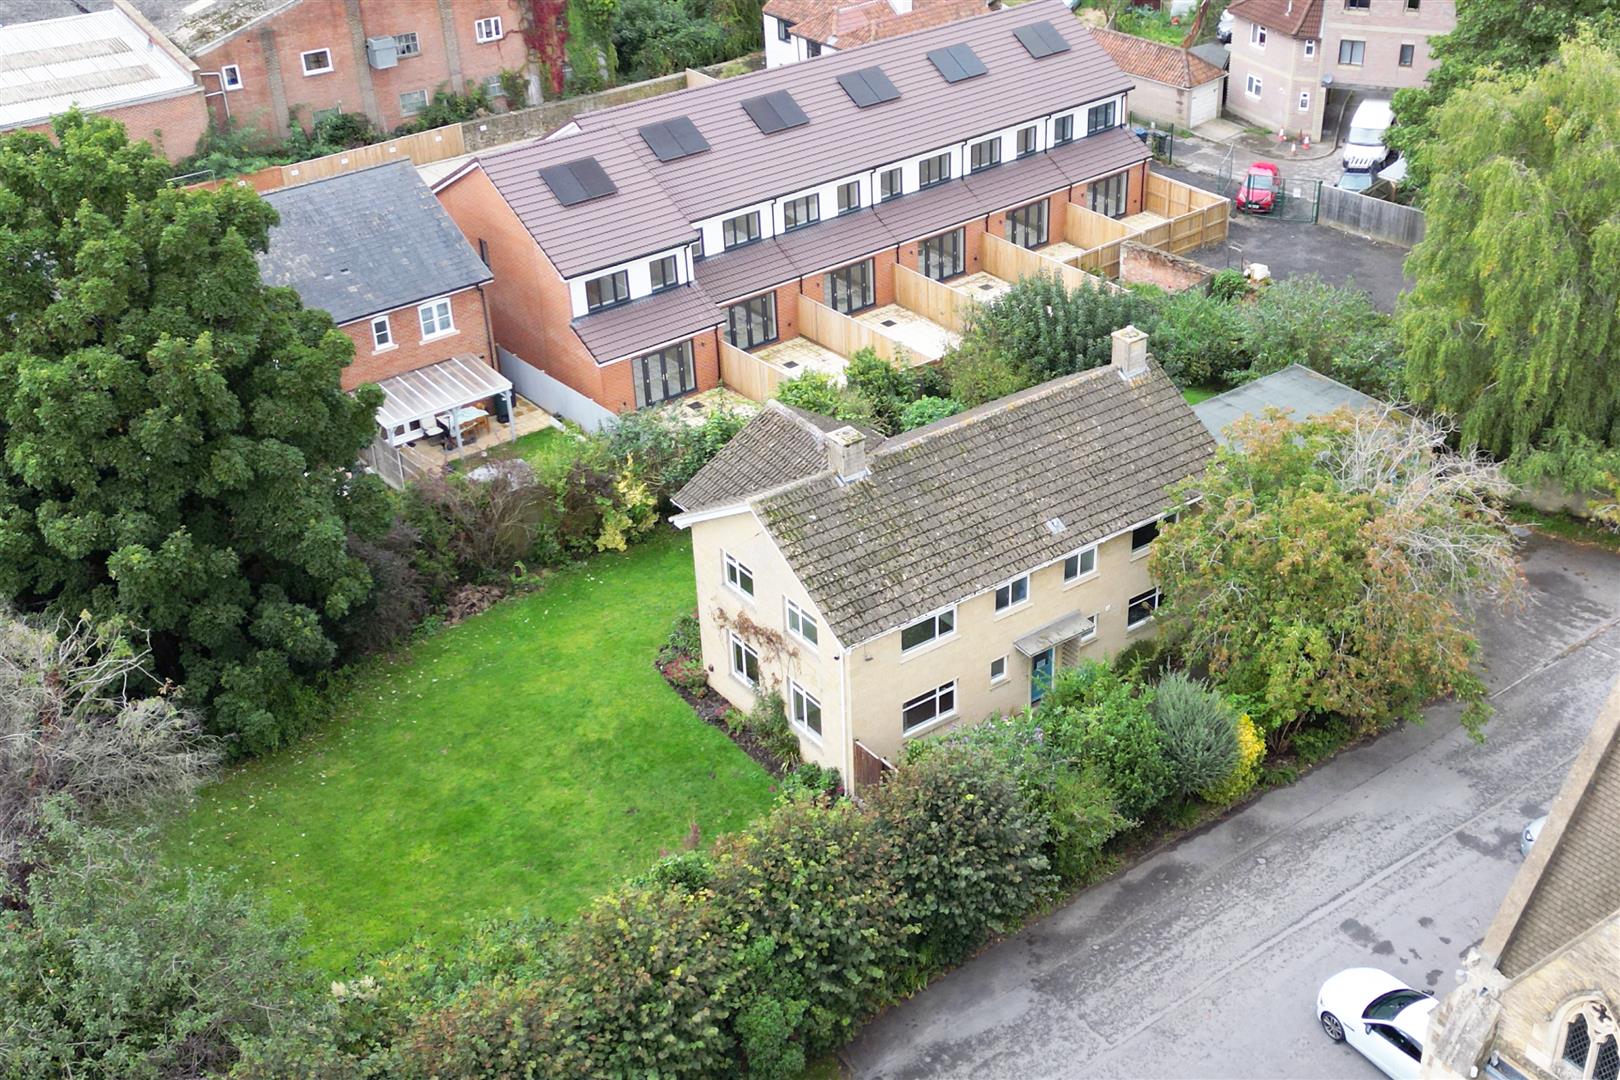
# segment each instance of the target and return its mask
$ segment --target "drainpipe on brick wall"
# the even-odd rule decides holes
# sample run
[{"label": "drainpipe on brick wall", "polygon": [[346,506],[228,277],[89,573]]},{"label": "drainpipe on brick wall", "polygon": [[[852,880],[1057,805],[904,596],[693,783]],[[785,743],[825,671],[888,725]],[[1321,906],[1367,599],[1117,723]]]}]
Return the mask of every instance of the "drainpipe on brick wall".
[{"label": "drainpipe on brick wall", "polygon": [[285,88],[281,73],[280,60],[274,31],[267,25],[259,35],[261,51],[266,69],[266,80],[270,93],[272,114],[270,119],[273,133],[284,139],[290,132],[291,121],[289,116]]},{"label": "drainpipe on brick wall", "polygon": [[459,40],[457,36],[455,19],[451,0],[437,0],[437,4],[446,59],[448,67],[451,91],[458,94],[464,92],[463,75],[459,53]]},{"label": "drainpipe on brick wall", "polygon": [[362,98],[362,107],[366,114],[379,129],[385,130],[389,127],[379,109],[371,74],[371,70],[365,42],[366,35],[360,12],[359,0],[345,0],[345,18],[350,32],[352,52]]},{"label": "drainpipe on brick wall", "polygon": [[204,91],[204,98],[221,97],[225,112],[225,118],[228,124],[231,117],[228,93],[225,89],[222,73],[217,71],[204,71],[198,70],[198,78],[211,77],[219,80],[220,89],[213,92]]}]

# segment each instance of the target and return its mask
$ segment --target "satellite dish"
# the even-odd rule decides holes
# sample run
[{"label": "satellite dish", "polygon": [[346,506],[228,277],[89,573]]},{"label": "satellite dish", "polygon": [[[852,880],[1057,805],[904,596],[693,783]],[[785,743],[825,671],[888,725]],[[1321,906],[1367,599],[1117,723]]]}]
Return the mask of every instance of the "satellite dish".
[{"label": "satellite dish", "polygon": [[1333,73],[1324,73],[1321,78],[1321,84],[1325,87],[1332,86],[1334,79]]}]

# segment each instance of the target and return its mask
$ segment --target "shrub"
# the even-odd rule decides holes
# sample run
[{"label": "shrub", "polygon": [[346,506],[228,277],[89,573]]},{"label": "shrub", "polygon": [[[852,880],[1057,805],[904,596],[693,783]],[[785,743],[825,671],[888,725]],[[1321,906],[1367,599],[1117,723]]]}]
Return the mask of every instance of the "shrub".
[{"label": "shrub", "polygon": [[1215,272],[1208,283],[1208,294],[1215,299],[1226,302],[1231,302],[1247,296],[1250,290],[1250,284],[1241,270],[1226,268]]},{"label": "shrub", "polygon": [[1187,291],[1168,296],[1160,305],[1152,324],[1150,339],[1151,349],[1170,377],[1180,386],[1203,385],[1227,379],[1249,367],[1252,358],[1245,343],[1246,324],[1241,307],[1196,291]]},{"label": "shrub", "polygon": [[419,531],[402,518],[397,518],[386,535],[374,541],[350,534],[348,552],[366,565],[372,579],[372,589],[366,601],[356,607],[339,625],[335,635],[343,658],[385,651],[409,637],[433,606],[428,583],[414,561],[414,556],[422,547],[422,537]]},{"label": "shrub", "polygon": [[836,768],[822,766],[813,762],[803,762],[781,779],[778,792],[778,800],[789,800],[807,797],[823,799],[835,799],[843,795],[842,777]]},{"label": "shrub", "polygon": [[971,952],[988,933],[1006,930],[1036,903],[1053,883],[1048,861],[1041,853],[1047,825],[1021,794],[1011,768],[988,751],[965,744],[945,743],[897,772],[872,796],[878,822],[892,839],[896,856],[896,879],[908,899],[908,916],[920,929],[917,954],[922,971],[954,962]]},{"label": "shrub", "polygon": [[1265,758],[1265,742],[1258,728],[1247,713],[1240,713],[1237,718],[1234,728],[1238,749],[1237,759],[1230,774],[1217,784],[1201,793],[1204,798],[1211,803],[1222,805],[1233,803],[1248,793],[1258,781]]},{"label": "shrub", "polygon": [[484,466],[493,473],[488,480],[475,481],[456,473],[424,478],[412,485],[412,495],[424,510],[439,518],[447,552],[454,562],[456,581],[481,582],[507,575],[517,563],[531,556],[540,526],[543,489],[533,481],[532,469],[522,460],[493,461]]},{"label": "shrub", "polygon": [[1049,734],[1070,757],[1096,768],[1117,797],[1119,811],[1129,819],[1140,820],[1172,790],[1169,761],[1165,758],[1162,737],[1150,713],[1151,692],[1117,675],[1108,666],[1090,660],[1076,668],[1060,672],[1037,711]]},{"label": "shrub", "polygon": [[1232,775],[1240,760],[1235,716],[1227,700],[1219,693],[1179,672],[1166,675],[1157,685],[1152,705],[1152,714],[1162,734],[1165,754],[1172,767],[1172,780],[1178,794],[1188,796],[1213,787]]},{"label": "shrub", "polygon": [[758,696],[753,707],[748,714],[745,727],[770,753],[786,765],[791,766],[801,761],[798,737],[792,730],[786,717],[784,703],[780,693],[772,691]]},{"label": "shrub", "polygon": [[690,426],[668,409],[644,409],[619,416],[597,442],[605,457],[619,462],[632,461],[637,472],[660,502],[679,489],[721,449],[747,422],[745,417],[728,409],[711,413],[699,427]]},{"label": "shrub", "polygon": [[850,390],[840,388],[831,376],[815,371],[807,371],[793,379],[782,382],[777,389],[776,398],[786,404],[810,412],[858,424],[870,423],[874,419],[871,406],[864,398]]},{"label": "shrub", "polygon": [[1291,278],[1268,287],[1254,302],[1239,307],[1246,324],[1244,347],[1253,358],[1252,372],[1264,375],[1297,362],[1383,400],[1399,400],[1403,394],[1403,361],[1390,317],[1374,308],[1368,294],[1356,288],[1333,286],[1313,276]]},{"label": "shrub", "polygon": [[684,657],[701,657],[701,625],[695,612],[687,612],[675,618],[666,642],[659,651],[658,658],[661,662],[667,662]]},{"label": "shrub", "polygon": [[906,405],[900,415],[900,430],[910,430],[959,413],[965,409],[964,403],[953,398],[945,398],[930,396],[924,396]]},{"label": "shrub", "polygon": [[902,429],[901,415],[917,395],[916,383],[909,372],[897,364],[879,357],[871,347],[864,347],[853,354],[846,368],[845,377],[848,387],[865,400],[873,419],[884,432],[892,434]]},{"label": "shrub", "polygon": [[1156,680],[1168,665],[1169,655],[1160,638],[1150,637],[1134,641],[1113,658],[1112,666],[1114,671],[1125,678],[1140,682]]}]

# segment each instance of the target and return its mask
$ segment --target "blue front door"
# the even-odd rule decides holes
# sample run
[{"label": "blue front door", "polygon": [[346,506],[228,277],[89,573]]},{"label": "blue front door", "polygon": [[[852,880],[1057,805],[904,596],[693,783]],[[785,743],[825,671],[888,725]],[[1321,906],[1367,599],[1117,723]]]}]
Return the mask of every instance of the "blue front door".
[{"label": "blue front door", "polygon": [[1031,658],[1031,704],[1039,703],[1051,685],[1053,673],[1054,650],[1049,648]]}]

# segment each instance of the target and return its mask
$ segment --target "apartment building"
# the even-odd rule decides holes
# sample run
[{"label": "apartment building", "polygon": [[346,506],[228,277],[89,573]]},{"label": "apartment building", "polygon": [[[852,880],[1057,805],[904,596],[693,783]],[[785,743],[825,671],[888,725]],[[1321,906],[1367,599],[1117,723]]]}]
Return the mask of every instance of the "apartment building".
[{"label": "apartment building", "polygon": [[216,119],[284,138],[291,129],[290,115],[306,128],[320,115],[333,112],[364,113],[381,130],[391,130],[423,110],[440,86],[461,93],[469,80],[500,98],[499,72],[524,69],[527,53],[519,32],[520,6],[515,0],[135,0],[149,19],[198,64]]},{"label": "apartment building", "polygon": [[1145,562],[1162,520],[1175,512],[1167,488],[1202,469],[1215,442],[1147,352],[1146,334],[1128,326],[1115,334],[1113,364],[1053,381],[892,438],[772,403],[676,495],[676,526],[691,529],[704,660],[711,686],[740,709],[750,709],[761,692],[781,692],[805,759],[840,769],[847,779],[868,774],[873,761],[899,761],[908,740],[1038,702],[1057,670],[1111,655],[1151,631],[1159,595]]},{"label": "apartment building", "polygon": [[1434,63],[1429,48],[1430,39],[1455,27],[1455,0],[1236,0],[1227,8],[1234,18],[1226,111],[1261,126],[1320,139],[1330,98],[1357,91],[1364,96],[1385,96],[1397,89],[1422,85]]},{"label": "apartment building", "polygon": [[860,46],[996,10],[1001,6],[1001,0],[768,0],[762,11],[766,66],[774,67]]},{"label": "apartment building", "polygon": [[976,272],[985,235],[1037,250],[1061,243],[1069,204],[1115,219],[1139,212],[1147,179],[1147,149],[1124,128],[1131,81],[1059,0],[1036,2],[829,56],[580,116],[552,138],[479,157],[441,180],[434,190],[464,232],[490,259],[495,337],[506,350],[610,410],[621,411],[665,402],[718,384],[720,345],[753,352],[798,337],[802,296],[832,319],[853,318],[894,303],[896,266],[942,280]]}]

